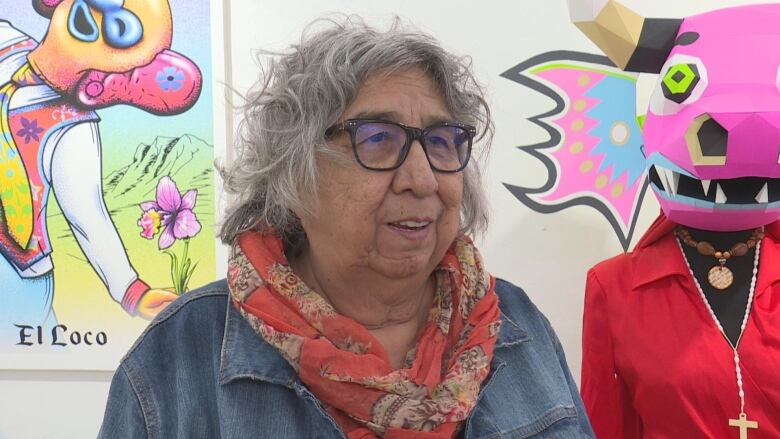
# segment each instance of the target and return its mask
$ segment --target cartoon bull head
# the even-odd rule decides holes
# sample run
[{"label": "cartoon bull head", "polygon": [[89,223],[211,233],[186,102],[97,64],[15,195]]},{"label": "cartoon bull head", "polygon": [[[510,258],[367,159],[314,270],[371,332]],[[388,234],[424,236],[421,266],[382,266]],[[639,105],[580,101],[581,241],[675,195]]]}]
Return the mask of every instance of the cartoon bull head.
[{"label": "cartoon bull head", "polygon": [[667,217],[676,222],[692,227],[720,231],[742,230],[762,226],[780,218],[780,51],[780,31],[777,24],[780,20],[780,4],[752,5],[718,10],[682,19],[645,19],[614,0],[581,1],[570,0],[571,20],[620,67],[628,71],[660,74],[643,128],[644,152],[651,185]]},{"label": "cartoon bull head", "polygon": [[81,105],[91,109],[120,104],[128,104],[155,114],[163,115],[180,113],[194,105],[200,94],[202,78],[197,66],[183,55],[170,50],[172,35],[172,21],[170,7],[167,0],[33,0],[33,6],[38,13],[50,19],[49,30],[39,45],[28,56],[31,68],[43,81],[62,94],[75,97]]},{"label": "cartoon bull head", "polygon": [[[515,197],[534,210],[547,214],[579,204],[594,207],[608,219],[625,249],[629,247],[649,180],[667,218],[689,227],[720,231],[742,230],[765,225],[780,218],[780,53],[777,49],[780,39],[780,4],[735,7],[681,19],[646,19],[613,0],[568,0],[573,22],[610,57],[562,50],[540,54],[509,69],[501,75],[548,96],[557,104],[554,110],[528,119],[548,132],[550,141],[518,147],[544,163],[549,178],[542,187],[532,188],[506,185]],[[660,74],[646,116],[636,117],[636,72]]]}]

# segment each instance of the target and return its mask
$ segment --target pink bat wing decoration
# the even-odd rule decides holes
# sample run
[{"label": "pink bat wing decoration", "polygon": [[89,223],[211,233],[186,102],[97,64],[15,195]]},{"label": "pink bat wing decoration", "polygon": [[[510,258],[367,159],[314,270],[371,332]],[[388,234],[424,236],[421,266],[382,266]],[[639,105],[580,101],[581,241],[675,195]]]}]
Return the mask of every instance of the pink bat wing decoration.
[{"label": "pink bat wing decoration", "polygon": [[641,129],[636,116],[636,75],[621,71],[606,57],[577,52],[558,51],[541,54],[515,66],[501,75],[550,97],[557,105],[552,111],[529,119],[550,133],[550,140],[539,144],[517,147],[544,162],[548,173],[548,181],[540,188],[530,188],[504,184],[523,204],[540,213],[552,213],[576,205],[588,205],[599,211],[611,224],[624,249],[628,248],[634,232],[640,206],[647,189],[647,182]]}]

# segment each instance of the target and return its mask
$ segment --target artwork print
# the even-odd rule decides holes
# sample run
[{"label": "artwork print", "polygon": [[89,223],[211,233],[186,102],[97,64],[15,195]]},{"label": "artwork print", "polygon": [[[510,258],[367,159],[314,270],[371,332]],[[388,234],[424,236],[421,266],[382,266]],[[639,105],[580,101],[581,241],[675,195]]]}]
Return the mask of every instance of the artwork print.
[{"label": "artwork print", "polygon": [[214,199],[210,5],[208,1],[150,0],[2,0],[0,11],[0,369],[113,369],[152,317],[172,299],[215,278]]}]

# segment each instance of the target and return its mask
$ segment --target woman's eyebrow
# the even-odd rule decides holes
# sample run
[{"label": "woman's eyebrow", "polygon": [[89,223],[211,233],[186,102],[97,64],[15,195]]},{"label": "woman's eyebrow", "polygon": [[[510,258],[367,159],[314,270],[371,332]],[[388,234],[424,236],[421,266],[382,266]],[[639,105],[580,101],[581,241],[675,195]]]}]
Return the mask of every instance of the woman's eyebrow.
[{"label": "woman's eyebrow", "polygon": [[351,117],[348,119],[374,119],[387,120],[400,123],[401,117],[400,113],[393,111],[386,111],[366,110],[362,111]]},{"label": "woman's eyebrow", "polygon": [[432,116],[430,117],[425,119],[425,127],[443,123],[451,123],[455,122],[455,119],[449,116]]},{"label": "woman's eyebrow", "polygon": [[[399,123],[402,123],[402,117],[400,113],[393,111],[386,111],[364,110],[347,119],[371,119],[386,120]],[[435,115],[424,118],[424,126],[429,126],[441,123],[450,123],[454,121],[452,117],[444,115]]]}]

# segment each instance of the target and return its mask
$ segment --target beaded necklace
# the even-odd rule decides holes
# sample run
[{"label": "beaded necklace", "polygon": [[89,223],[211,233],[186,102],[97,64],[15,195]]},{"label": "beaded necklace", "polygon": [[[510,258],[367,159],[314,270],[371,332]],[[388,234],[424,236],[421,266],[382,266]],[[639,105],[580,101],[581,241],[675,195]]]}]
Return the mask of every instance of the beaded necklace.
[{"label": "beaded necklace", "polygon": [[740,333],[735,345],[729,340],[722,326],[712,308],[707,300],[702,288],[692,269],[683,249],[681,239],[676,239],[683,258],[688,268],[692,278],[703,301],[718,329],[731,348],[734,354],[734,359],[738,392],[740,400],[740,410],[739,419],[728,419],[729,426],[739,428],[740,432],[740,439],[748,439],[748,429],[758,429],[758,422],[749,420],[745,412],[745,400],[739,354],[737,350],[746,326],[752,306],[753,299],[757,280],[761,240],[756,243],[756,251],[754,260],[754,264],[748,299],[746,308],[740,329]]},{"label": "beaded necklace", "polygon": [[710,285],[718,290],[723,291],[728,289],[733,284],[734,278],[733,272],[725,265],[728,260],[735,256],[743,256],[760,241],[764,235],[763,228],[758,228],[754,230],[747,242],[742,242],[734,244],[729,250],[723,251],[716,250],[713,245],[705,241],[695,241],[688,230],[682,226],[678,225],[675,230],[675,233],[683,243],[697,250],[701,255],[708,256],[712,256],[720,262],[715,266],[711,268],[708,274],[708,281]]}]

